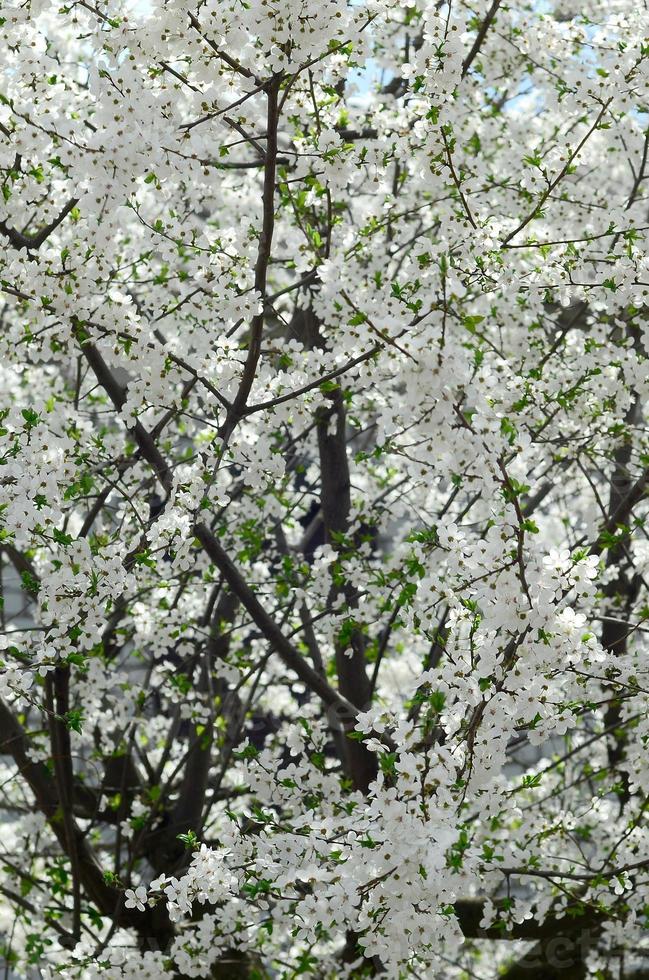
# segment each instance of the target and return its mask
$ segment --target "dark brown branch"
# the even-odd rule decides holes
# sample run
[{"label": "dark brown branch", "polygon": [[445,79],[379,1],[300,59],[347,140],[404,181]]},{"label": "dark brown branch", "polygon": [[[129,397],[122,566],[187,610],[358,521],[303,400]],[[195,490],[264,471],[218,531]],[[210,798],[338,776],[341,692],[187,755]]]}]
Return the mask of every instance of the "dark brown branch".
[{"label": "dark brown branch", "polygon": [[506,235],[500,246],[505,247],[534,219],[550,196],[569,171],[577,157],[591,136],[595,132],[608,109],[613,98],[609,98],[602,106],[593,124],[568,156],[566,163],[541,195],[534,207],[525,218],[521,220],[515,229]]},{"label": "dark brown branch", "polygon": [[349,361],[343,366],[324,375],[317,380],[285,394],[247,407],[243,413],[243,418],[260,411],[269,409],[298,397],[320,386],[328,381],[341,377],[354,367],[372,358],[380,350],[382,346],[376,345]]},{"label": "dark brown branch", "polygon": [[254,380],[261,351],[262,336],[267,304],[267,276],[272,247],[274,224],[274,200],[277,162],[277,145],[279,116],[278,107],[278,95],[281,78],[277,77],[269,85],[267,91],[267,120],[266,149],[264,165],[264,181],[262,203],[262,224],[254,275],[254,289],[261,296],[262,309],[251,321],[247,354],[238,390],[223,428],[222,436],[226,442],[237,424],[246,405]]},{"label": "dark brown branch", "polygon": [[78,204],[78,199],[72,198],[64,207],[57,217],[51,222],[35,234],[29,235],[19,231],[9,226],[4,222],[0,220],[0,232],[5,235],[17,249],[36,250],[44,243],[49,236],[64,220],[71,211]]},{"label": "dark brown branch", "polygon": [[635,201],[642,181],[646,179],[646,168],[649,149],[649,133],[645,133],[643,148],[640,166],[624,210],[629,210]]},{"label": "dark brown branch", "polygon": [[[347,455],[346,414],[341,388],[337,387],[326,396],[330,405],[319,407],[316,412],[316,427],[318,443],[320,478],[320,506],[326,539],[335,549],[340,550],[340,537],[348,533],[351,510],[351,479]],[[366,710],[371,703],[372,691],[367,672],[364,637],[360,628],[354,628],[349,639],[352,655],[348,655],[348,646],[338,641],[334,644],[338,682],[342,695],[360,710]],[[344,743],[344,764],[355,788],[365,792],[376,775],[376,757],[360,742],[346,739]],[[312,311],[298,308],[292,318],[291,329],[308,348],[323,347],[318,320]],[[346,607],[352,615],[359,605],[357,589],[348,581],[342,588],[333,587],[328,603],[334,605],[339,597],[344,599]]]},{"label": "dark brown branch", "polygon": [[81,879],[77,843],[73,813],[73,774],[70,737],[66,722],[69,705],[69,667],[60,665],[47,675],[45,684],[52,755],[54,766],[55,779],[66,840],[66,851],[70,860],[73,901],[73,935],[76,941],[80,940],[81,926]]},{"label": "dark brown branch", "polygon": [[480,27],[473,45],[463,62],[462,67],[462,79],[466,76],[473,62],[479,53],[491,24],[494,19],[501,4],[502,0],[494,0]]},{"label": "dark brown branch", "polygon": [[484,915],[485,903],[479,899],[456,900],[454,907],[456,917],[465,938],[514,941],[519,940],[540,940],[552,938],[568,928],[583,929],[595,928],[606,920],[602,915],[588,908],[578,916],[558,918],[549,914],[541,923],[532,919],[516,924],[509,930],[494,926],[481,927],[480,923]]},{"label": "dark brown branch", "polygon": [[[609,549],[606,558],[606,569],[617,567],[617,575],[604,586],[603,592],[609,604],[615,604],[615,608],[621,607],[621,616],[605,616],[602,625],[601,640],[603,648],[614,657],[626,654],[629,631],[628,619],[638,590],[636,581],[623,567],[627,560],[627,551],[623,538]],[[632,482],[629,470],[633,448],[631,439],[628,434],[614,453],[614,464],[610,484],[608,513],[617,515],[618,522],[626,525],[631,517]],[[626,735],[623,729],[616,730],[621,721],[622,704],[618,698],[612,698],[604,717],[605,724],[608,729],[613,729],[613,733],[607,744],[609,763],[616,768],[625,756]],[[629,781],[627,772],[620,772],[622,787],[619,806],[624,807],[629,798]],[[632,404],[625,421],[629,427],[637,423],[639,404],[637,398]]]},{"label": "dark brown branch", "polygon": [[[25,780],[36,800],[37,807],[45,817],[64,852],[68,852],[69,843],[61,812],[62,804],[54,781],[44,763],[32,761],[29,755],[27,738],[22,727],[4,702],[0,699],[0,754],[11,754],[21,777]],[[102,872],[94,853],[89,847],[84,835],[73,819],[71,827],[81,880],[88,898],[94,903],[101,914],[113,917],[115,910],[117,893],[105,883]],[[140,914],[124,910],[120,915],[120,923],[134,928],[139,932],[147,930],[147,919]]]},{"label": "dark brown branch", "polygon": [[[195,731],[195,741],[190,750],[177,801],[171,816],[171,825],[176,833],[190,829],[200,834],[212,755],[212,744],[214,736],[214,720],[212,712],[201,734]],[[211,618],[210,635],[206,648],[198,688],[203,695],[210,694],[210,681],[215,661],[226,659],[232,634],[222,631],[222,622],[232,623],[239,603],[231,592],[223,591]],[[221,713],[228,693],[226,682],[220,679],[217,690]]]},{"label": "dark brown branch", "polygon": [[288,639],[274,620],[265,610],[250,587],[211,531],[204,524],[200,523],[194,527],[194,533],[203,546],[206,553],[220,571],[229,586],[283,662],[309,689],[318,696],[326,708],[333,709],[339,713],[340,717],[351,723],[357,715],[357,710],[346,698],[335,691],[320,674],[315,671]]},{"label": "dark brown branch", "polygon": [[[325,707],[339,713],[340,718],[349,723],[353,722],[357,714],[357,709],[333,688],[310,666],[263,607],[252,590],[213,534],[205,524],[199,522],[193,529],[195,535],[230,587],[246,609],[255,623],[283,661],[323,703]],[[85,338],[81,341],[83,354],[101,385],[117,409],[122,409],[127,395],[95,346]],[[170,467],[150,435],[140,423],[136,422],[131,431],[142,455],[151,466],[167,495],[171,492],[173,483]]]},{"label": "dark brown branch", "polygon": [[[351,506],[350,488],[351,484],[346,448],[346,415],[341,391],[338,387],[328,398],[332,402],[333,418],[330,411],[324,407],[317,410],[317,429],[320,465],[321,507],[327,541],[339,550],[338,535],[346,535],[349,525]],[[362,711],[370,706],[372,693],[369,679],[367,675],[364,636],[359,628],[354,628],[349,639],[352,656],[348,655],[347,643],[335,642],[336,669],[341,693]],[[356,789],[366,792],[376,775],[376,756],[370,753],[362,742],[346,740],[345,752],[348,770]],[[343,588],[335,591],[344,597],[346,607],[352,615],[358,608],[358,592],[350,581]]]},{"label": "dark brown branch", "polygon": [[[117,409],[121,409],[124,405],[127,397],[126,390],[119,384],[102,356],[95,346],[84,338],[80,340],[82,352],[87,362],[92,369],[99,383],[104,389]],[[142,454],[154,471],[166,493],[170,494],[173,484],[172,473],[166,461],[158,449],[153,438],[139,421],[135,421],[130,429]]]},{"label": "dark brown branch", "polygon": [[189,20],[192,27],[197,31],[208,46],[213,50],[217,57],[235,71],[247,78],[254,78],[253,72],[246,68],[225,52],[211,39],[205,36],[201,24],[193,14],[189,13]]}]

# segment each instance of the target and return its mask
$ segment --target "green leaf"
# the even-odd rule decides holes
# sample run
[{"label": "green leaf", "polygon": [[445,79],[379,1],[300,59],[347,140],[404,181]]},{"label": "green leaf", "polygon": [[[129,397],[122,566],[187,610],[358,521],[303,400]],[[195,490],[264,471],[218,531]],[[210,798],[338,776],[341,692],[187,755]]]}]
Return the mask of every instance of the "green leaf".
[{"label": "green leaf", "polygon": [[21,410],[21,414],[25,422],[25,428],[30,429],[37,425],[40,420],[39,414],[34,410],[30,408],[25,408]]},{"label": "green leaf", "polygon": [[535,522],[532,519],[526,518],[521,525],[523,530],[534,534],[539,533],[539,529]]},{"label": "green leaf", "polygon": [[475,333],[477,326],[484,321],[485,317],[478,315],[465,315],[462,319],[463,324],[466,329],[471,333]]},{"label": "green leaf", "polygon": [[82,732],[81,724],[83,719],[83,708],[71,709],[62,717],[68,730],[72,730],[81,734]]},{"label": "green leaf", "polygon": [[357,326],[362,324],[366,322],[367,318],[365,314],[360,311],[356,311],[353,315],[348,322],[350,326]]},{"label": "green leaf", "polygon": [[70,545],[73,540],[72,536],[62,531],[55,527],[52,532],[53,539],[57,542],[65,546]]},{"label": "green leaf", "polygon": [[22,586],[24,590],[33,595],[37,595],[39,591],[40,585],[39,581],[27,570],[26,570],[21,573]]},{"label": "green leaf", "polygon": [[177,835],[177,839],[183,843],[188,850],[196,850],[199,846],[199,841],[194,831],[188,829],[187,833]]}]

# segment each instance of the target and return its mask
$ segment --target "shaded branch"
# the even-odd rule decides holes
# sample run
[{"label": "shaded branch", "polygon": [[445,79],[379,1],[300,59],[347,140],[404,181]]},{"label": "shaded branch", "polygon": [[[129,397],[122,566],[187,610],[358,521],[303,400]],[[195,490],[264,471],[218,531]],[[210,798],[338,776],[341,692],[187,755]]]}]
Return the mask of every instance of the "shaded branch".
[{"label": "shaded branch", "polygon": [[70,212],[78,203],[78,199],[72,198],[64,207],[56,218],[37,233],[29,235],[7,225],[4,221],[0,221],[0,232],[5,235],[14,246],[18,249],[36,250],[43,244],[50,235],[65,219]]},{"label": "shaded branch", "polygon": [[501,4],[502,0],[494,0],[480,27],[473,45],[463,62],[461,77],[464,78],[467,74],[473,62],[479,53],[491,24],[494,19]]}]

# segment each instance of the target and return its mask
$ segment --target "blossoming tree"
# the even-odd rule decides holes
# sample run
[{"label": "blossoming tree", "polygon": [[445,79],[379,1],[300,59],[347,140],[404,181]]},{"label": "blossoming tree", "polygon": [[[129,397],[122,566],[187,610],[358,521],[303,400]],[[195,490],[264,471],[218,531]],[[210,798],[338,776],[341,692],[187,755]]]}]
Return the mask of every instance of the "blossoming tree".
[{"label": "blossoming tree", "polygon": [[649,977],[649,764],[649,586],[647,393],[649,12],[630,1],[473,0],[247,0],[2,0],[0,343],[1,768],[0,911],[4,960],[15,975],[48,978],[490,978]]}]

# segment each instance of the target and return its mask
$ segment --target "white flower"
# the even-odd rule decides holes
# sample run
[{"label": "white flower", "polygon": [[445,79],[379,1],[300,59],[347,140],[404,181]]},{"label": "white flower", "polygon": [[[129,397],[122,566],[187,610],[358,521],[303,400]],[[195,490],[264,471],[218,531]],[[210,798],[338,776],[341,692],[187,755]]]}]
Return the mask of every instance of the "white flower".
[{"label": "white flower", "polygon": [[139,886],[134,890],[128,888],[125,892],[125,907],[128,909],[136,908],[140,911],[144,911],[147,898],[147,889],[143,886]]}]

